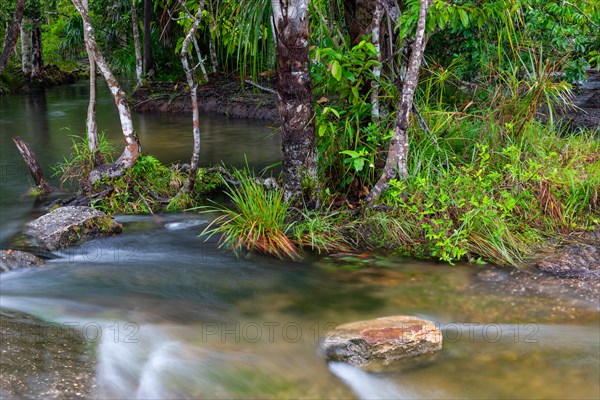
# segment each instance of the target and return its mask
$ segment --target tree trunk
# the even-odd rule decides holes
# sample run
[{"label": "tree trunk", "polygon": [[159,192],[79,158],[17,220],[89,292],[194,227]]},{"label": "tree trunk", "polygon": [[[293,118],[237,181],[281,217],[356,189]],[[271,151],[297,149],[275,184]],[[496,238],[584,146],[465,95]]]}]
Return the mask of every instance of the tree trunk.
[{"label": "tree trunk", "polygon": [[409,125],[409,116],[413,102],[414,94],[418,81],[419,71],[423,56],[426,42],[425,38],[426,18],[429,6],[429,0],[420,0],[420,8],[416,34],[415,39],[413,43],[407,71],[403,84],[401,100],[397,112],[397,116],[392,138],[390,142],[389,149],[385,166],[381,176],[367,197],[366,202],[370,207],[388,187],[388,182],[396,177],[399,171],[401,177],[405,178],[407,175],[408,139],[407,132]]},{"label": "tree trunk", "polygon": [[22,19],[26,0],[16,0],[12,23],[5,33],[4,43],[2,51],[0,54],[0,73],[3,72],[14,51],[21,28],[21,23]]},{"label": "tree trunk", "polygon": [[40,23],[40,18],[36,18],[33,20],[32,39],[32,63],[31,78],[39,80],[42,78],[44,67],[42,45],[42,41]]},{"label": "tree trunk", "polygon": [[22,64],[22,70],[25,76],[28,78],[31,76],[32,68],[32,33],[31,28],[34,22],[28,17],[24,17],[20,28],[21,32],[21,42]]},{"label": "tree trunk", "polygon": [[202,72],[204,80],[208,82],[209,78],[206,70],[203,57],[202,57],[198,43],[195,37],[193,39],[194,48],[195,48],[198,60],[198,65],[200,68]]},{"label": "tree trunk", "polygon": [[[182,65],[185,72],[187,82],[190,90],[192,106],[193,128],[193,151],[188,178],[181,191],[191,195],[194,188],[198,168],[200,149],[200,132],[199,113],[197,97],[197,87],[198,85],[195,72],[195,68],[190,68],[188,54],[190,46],[195,40],[195,35],[199,25],[204,4],[204,0],[200,0],[197,12],[191,27],[185,37],[180,54]],[[184,7],[182,1],[180,0],[181,7]],[[200,57],[199,51],[197,47],[198,55]]]},{"label": "tree trunk", "polygon": [[[96,64],[93,55],[88,50],[89,70],[89,91],[90,91],[86,125],[87,129],[88,146],[90,153],[94,158],[94,166],[99,166],[102,162],[102,155],[98,154],[99,144],[97,132],[96,113],[96,105],[97,101],[96,88]],[[89,13],[88,0],[82,0],[82,5]],[[86,44],[89,40],[87,31],[84,29],[84,41]]]},{"label": "tree trunk", "polygon": [[118,82],[112,73],[97,44],[95,37],[95,33],[88,14],[80,0],[72,0],[72,2],[82,17],[84,29],[87,35],[86,47],[89,54],[92,54],[112,94],[119,113],[122,131],[126,142],[126,147],[121,155],[114,164],[103,165],[93,170],[90,174],[90,179],[92,182],[107,177],[111,178],[120,176],[129,168],[133,166],[139,157],[141,150],[139,139],[133,127],[130,110],[125,95]]},{"label": "tree trunk", "polygon": [[[377,62],[382,63],[380,40],[380,30],[383,11],[383,7],[379,1],[377,1],[373,16],[371,28],[371,41],[377,53]],[[371,114],[374,122],[380,120],[379,93],[379,84],[378,80],[381,75],[382,66],[379,64],[373,67],[373,75],[375,79],[371,83],[371,101],[372,107]]]},{"label": "tree trunk", "polygon": [[151,26],[152,10],[153,0],[144,0],[144,66],[144,72],[150,80],[153,74],[152,42],[151,35]]},{"label": "tree trunk", "polygon": [[362,36],[370,34],[370,27],[373,21],[376,7],[380,5],[380,0],[345,0],[345,19],[352,45],[356,45],[362,40]]},{"label": "tree trunk", "polygon": [[142,84],[143,63],[138,23],[137,15],[136,4],[135,0],[132,0],[131,5],[131,14],[133,31],[134,47],[136,62],[136,78],[138,86]]},{"label": "tree trunk", "polygon": [[217,28],[218,30],[216,23],[213,18],[211,22],[211,30],[215,32],[214,34],[214,38],[213,39],[213,34],[209,34],[209,51],[210,53],[212,70],[213,74],[217,74],[218,72],[219,65],[216,50],[215,43],[217,32]]},{"label": "tree trunk", "polygon": [[12,139],[17,147],[17,148],[24,160],[37,187],[41,190],[42,194],[47,194],[53,191],[57,189],[47,181],[44,176],[41,168],[36,156],[33,152],[28,144],[18,136]]},{"label": "tree trunk", "polygon": [[[278,72],[277,90],[278,94],[278,107],[282,121],[281,131],[282,141],[284,183],[284,196],[286,200],[297,199],[302,193],[303,188],[311,191],[317,186],[317,169],[315,139],[314,115],[308,46],[309,40],[308,0],[272,0],[275,33],[277,42]],[[313,193],[306,193],[310,197]]]}]

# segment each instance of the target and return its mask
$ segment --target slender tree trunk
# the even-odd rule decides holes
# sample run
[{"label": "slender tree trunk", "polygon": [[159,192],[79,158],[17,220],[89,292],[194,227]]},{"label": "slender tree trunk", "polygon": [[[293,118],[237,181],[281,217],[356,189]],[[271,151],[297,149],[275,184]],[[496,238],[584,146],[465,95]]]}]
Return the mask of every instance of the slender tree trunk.
[{"label": "slender tree trunk", "polygon": [[20,31],[22,19],[26,0],[16,0],[12,23],[8,28],[5,34],[4,42],[2,51],[0,54],[0,73],[2,73],[11,57],[14,51]]},{"label": "slender tree trunk", "polygon": [[[190,47],[193,41],[195,42],[195,36],[200,22],[202,10],[204,5],[204,0],[200,0],[199,7],[192,24],[183,41],[180,57],[190,91],[192,106],[193,132],[193,150],[188,178],[181,191],[191,195],[194,188],[198,168],[200,149],[200,131],[199,112],[197,96],[197,87],[198,85],[196,77],[195,68],[191,68],[189,64],[188,55]],[[181,7],[184,7],[182,1],[180,0]]]},{"label": "slender tree trunk", "polygon": [[44,175],[36,156],[29,145],[29,144],[18,136],[13,138],[13,140],[16,146],[27,166],[34,181],[36,186],[41,190],[42,194],[47,194],[56,190],[57,189],[45,179]]},{"label": "slender tree trunk", "polygon": [[144,0],[144,44],[144,72],[151,80],[153,73],[153,63],[152,50],[151,27],[152,10],[153,0]]},{"label": "slender tree trunk", "polygon": [[43,53],[40,23],[40,18],[33,19],[32,40],[32,64],[31,79],[41,79],[44,69]]},{"label": "slender tree trunk", "polygon": [[[219,65],[216,50],[215,41],[217,40],[218,30],[216,21],[218,10],[218,7],[216,11],[212,0],[209,0],[208,4],[210,13],[210,20],[209,24],[210,28],[209,37],[209,52],[211,61],[212,73],[216,74],[218,73]],[[217,8],[218,6],[218,0],[217,2]]]},{"label": "slender tree trunk", "polygon": [[139,157],[141,150],[139,139],[133,127],[131,113],[125,95],[118,82],[112,73],[97,44],[95,37],[95,32],[90,20],[89,15],[80,0],[72,0],[72,2],[82,17],[84,29],[87,36],[86,47],[89,54],[92,54],[112,94],[119,113],[122,131],[126,144],[124,151],[114,164],[103,165],[93,170],[90,175],[90,180],[95,181],[107,177],[111,178],[120,176],[129,168],[133,166]]},{"label": "slender tree trunk", "polygon": [[[96,114],[96,105],[97,101],[96,86],[96,63],[93,54],[88,51],[89,69],[89,101],[87,113],[87,121],[86,125],[87,129],[88,147],[90,152],[94,157],[94,166],[100,165],[102,160],[102,155],[98,154],[99,144],[97,131]],[[89,12],[88,0],[82,0],[82,4],[86,11]],[[84,43],[89,42],[88,32],[84,28]]]},{"label": "slender tree trunk", "polygon": [[377,0],[377,2],[373,16],[373,19],[371,27],[371,41],[377,53],[377,60],[380,64],[373,67],[373,75],[375,79],[371,83],[371,100],[372,108],[371,113],[373,121],[378,121],[380,118],[379,95],[379,84],[378,79],[380,78],[382,69],[381,62],[382,62],[380,40],[380,31],[383,9],[381,3]]},{"label": "slender tree trunk", "polygon": [[31,28],[33,24],[32,20],[28,17],[24,17],[20,28],[21,32],[21,36],[22,70],[25,76],[28,78],[31,76],[32,68],[32,33]]},{"label": "slender tree trunk", "polygon": [[138,86],[142,84],[143,63],[138,23],[137,15],[136,4],[135,0],[131,0],[131,14],[133,31],[134,47],[135,54],[136,60],[136,78]]},{"label": "slender tree trunk", "polygon": [[209,34],[209,50],[211,61],[212,70],[213,74],[214,74],[218,73],[219,65],[216,50],[215,44],[217,28],[216,21],[215,23],[214,18],[211,22],[211,30],[215,31],[214,37],[214,39],[212,34]]},{"label": "slender tree trunk", "polygon": [[426,18],[429,6],[429,0],[420,0],[420,8],[416,34],[415,39],[413,43],[407,71],[403,84],[401,100],[397,112],[397,116],[392,138],[390,142],[389,149],[385,166],[381,176],[367,197],[366,202],[368,206],[372,205],[389,186],[388,182],[399,174],[404,178],[407,176],[408,140],[407,132],[409,125],[409,117],[418,80],[420,66],[422,61],[426,42],[425,38]]},{"label": "slender tree trunk", "polygon": [[198,43],[195,37],[193,37],[193,42],[195,50],[197,55],[198,61],[198,65],[200,68],[202,72],[204,80],[208,82],[209,79],[205,66],[203,57],[202,57]]},{"label": "slender tree trunk", "polygon": [[284,184],[284,198],[289,199],[297,199],[302,195],[303,183],[308,185],[305,189],[312,190],[317,184],[317,165],[315,139],[314,115],[309,54],[309,29],[308,8],[309,0],[271,0],[273,10],[274,26],[277,41],[278,73],[277,91],[278,95],[278,107],[282,121],[281,131],[282,141]]}]

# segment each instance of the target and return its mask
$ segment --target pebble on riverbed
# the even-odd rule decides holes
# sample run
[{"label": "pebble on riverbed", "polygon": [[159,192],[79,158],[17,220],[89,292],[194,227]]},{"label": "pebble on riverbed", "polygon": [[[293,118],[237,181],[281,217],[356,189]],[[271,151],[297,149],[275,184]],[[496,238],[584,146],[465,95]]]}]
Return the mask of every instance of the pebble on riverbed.
[{"label": "pebble on riverbed", "polygon": [[328,361],[343,361],[370,370],[380,369],[400,360],[404,360],[434,354],[442,349],[442,333],[432,322],[409,316],[392,316],[360,321],[341,325],[326,335],[321,342],[321,349]]}]

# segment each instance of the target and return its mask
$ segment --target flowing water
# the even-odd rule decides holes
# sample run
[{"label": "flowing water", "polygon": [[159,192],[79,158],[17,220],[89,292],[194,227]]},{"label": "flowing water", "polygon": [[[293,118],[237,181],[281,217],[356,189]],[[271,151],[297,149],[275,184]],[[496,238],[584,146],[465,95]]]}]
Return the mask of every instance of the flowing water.
[{"label": "flowing water", "polygon": [[[599,398],[600,394],[600,307],[596,301],[556,287],[528,289],[505,277],[495,282],[482,278],[485,266],[458,265],[454,267],[430,262],[379,256],[344,260],[323,258],[308,262],[286,262],[260,256],[238,258],[218,248],[217,243],[196,237],[210,221],[208,216],[188,213],[157,216],[117,216],[125,231],[116,237],[95,240],[61,252],[42,269],[22,270],[0,274],[0,316],[2,343],[0,358],[0,397],[98,398]],[[48,91],[43,95],[0,97],[1,186],[0,237],[3,245],[25,222],[37,216],[32,199],[21,196],[31,184],[10,139],[18,134],[31,143],[44,166],[60,160],[69,150],[69,134],[83,132],[87,91],[85,82]],[[382,373],[369,373],[341,363],[327,364],[317,350],[319,337],[334,326],[348,321],[406,313],[436,321],[445,333],[444,349],[435,359]],[[244,164],[244,154],[253,166],[263,167],[279,160],[279,141],[271,129],[257,123],[211,116],[202,116],[202,163]],[[145,153],[150,152],[165,162],[188,159],[191,146],[191,122],[189,116],[135,115]],[[99,126],[120,144],[117,116],[105,89],[99,107]]]}]

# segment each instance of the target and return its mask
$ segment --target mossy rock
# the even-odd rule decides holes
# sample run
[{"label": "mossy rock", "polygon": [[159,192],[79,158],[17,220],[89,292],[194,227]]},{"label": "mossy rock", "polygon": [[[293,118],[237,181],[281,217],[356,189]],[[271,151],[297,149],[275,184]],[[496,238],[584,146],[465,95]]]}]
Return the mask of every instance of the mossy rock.
[{"label": "mossy rock", "polygon": [[71,206],[66,206],[54,210],[48,213],[31,222],[27,223],[23,233],[34,241],[35,244],[50,250],[54,250],[64,248],[79,242],[85,241],[93,238],[109,236],[118,233],[122,232],[122,226],[104,213],[100,211],[87,207]]}]

